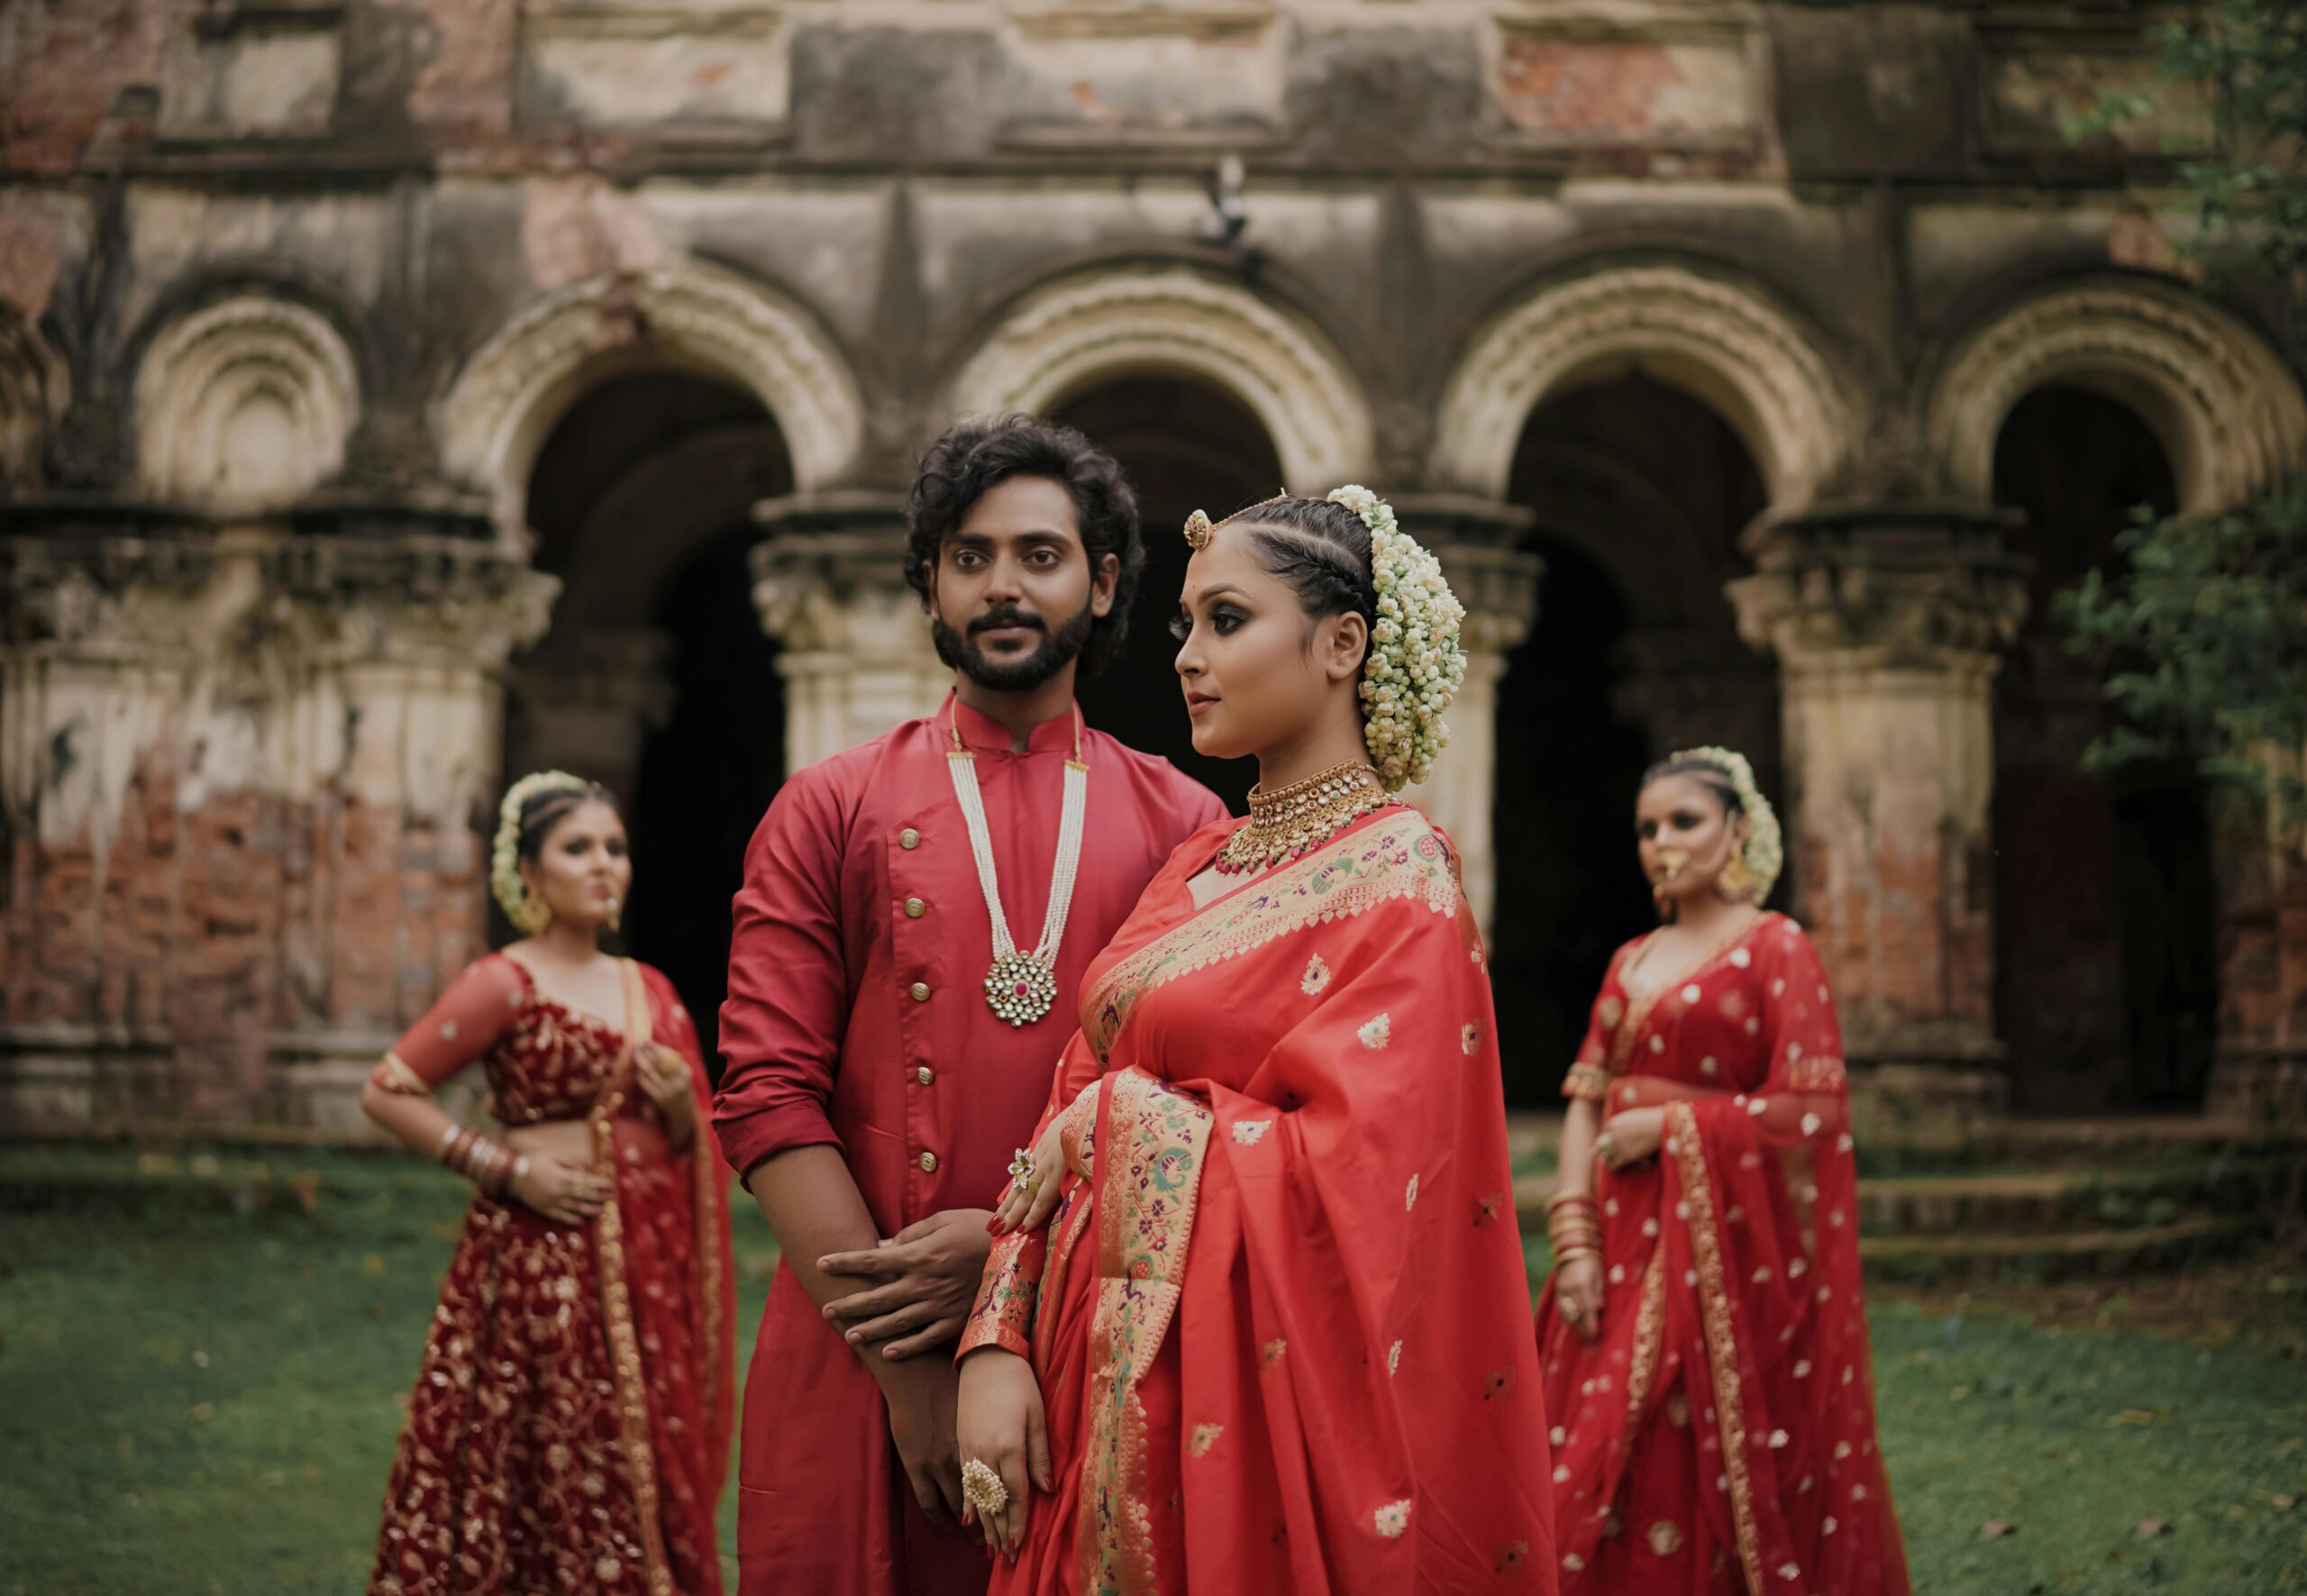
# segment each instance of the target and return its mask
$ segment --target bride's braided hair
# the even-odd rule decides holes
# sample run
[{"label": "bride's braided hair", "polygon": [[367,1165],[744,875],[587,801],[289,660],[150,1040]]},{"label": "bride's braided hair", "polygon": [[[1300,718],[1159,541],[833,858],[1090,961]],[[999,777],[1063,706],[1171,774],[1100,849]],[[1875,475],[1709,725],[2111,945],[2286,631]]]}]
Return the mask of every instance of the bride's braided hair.
[{"label": "bride's braided hair", "polygon": [[[1299,597],[1310,637],[1312,626],[1331,615],[1359,614],[1370,628],[1359,687],[1365,744],[1381,782],[1391,792],[1427,779],[1449,734],[1442,716],[1464,679],[1464,657],[1458,635],[1464,611],[1450,590],[1436,559],[1398,527],[1390,506],[1365,488],[1350,484],[1320,499],[1282,496],[1234,515],[1259,566],[1285,582]],[[1186,526],[1189,543],[1204,547],[1215,528],[1199,510]]]}]

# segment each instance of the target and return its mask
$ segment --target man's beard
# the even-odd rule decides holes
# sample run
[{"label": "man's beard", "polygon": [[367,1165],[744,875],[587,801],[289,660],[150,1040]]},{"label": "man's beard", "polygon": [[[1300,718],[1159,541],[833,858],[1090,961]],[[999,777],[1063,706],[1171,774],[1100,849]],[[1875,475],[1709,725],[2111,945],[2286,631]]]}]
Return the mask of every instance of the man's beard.
[{"label": "man's beard", "polygon": [[[1096,618],[1091,606],[1088,604],[1052,633],[1039,617],[1014,609],[993,610],[971,621],[966,637],[932,612],[933,640],[942,663],[960,670],[979,686],[993,692],[1026,692],[1040,688],[1081,654],[1091,636]],[[1021,626],[1043,631],[1044,642],[1032,652],[1019,659],[998,661],[989,658],[972,639],[981,632],[1005,626]]]}]

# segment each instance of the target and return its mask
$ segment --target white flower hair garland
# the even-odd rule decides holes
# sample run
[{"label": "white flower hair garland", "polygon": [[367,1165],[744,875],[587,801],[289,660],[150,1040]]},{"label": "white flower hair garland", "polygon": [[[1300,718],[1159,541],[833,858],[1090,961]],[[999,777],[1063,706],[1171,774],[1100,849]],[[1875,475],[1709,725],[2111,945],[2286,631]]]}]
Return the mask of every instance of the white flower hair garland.
[{"label": "white flower hair garland", "polygon": [[1460,637],[1464,611],[1445,580],[1438,559],[1399,528],[1390,505],[1364,486],[1351,484],[1337,488],[1327,497],[1355,513],[1370,529],[1377,613],[1360,690],[1363,707],[1365,744],[1381,780],[1389,792],[1427,779],[1450,734],[1443,716],[1465,678],[1466,661]]},{"label": "white flower hair garland", "polygon": [[490,885],[494,897],[515,928],[531,935],[543,927],[537,911],[542,907],[530,892],[517,867],[521,813],[531,798],[542,793],[559,790],[584,791],[590,783],[564,771],[545,771],[525,776],[513,785],[502,798],[491,853]]},{"label": "white flower hair garland", "polygon": [[1740,856],[1752,882],[1740,896],[1758,904],[1767,898],[1783,866],[1783,830],[1774,807],[1761,791],[1749,761],[1737,752],[1719,746],[1707,746],[1675,752],[1669,762],[1696,762],[1713,765],[1728,775],[1746,822]]}]

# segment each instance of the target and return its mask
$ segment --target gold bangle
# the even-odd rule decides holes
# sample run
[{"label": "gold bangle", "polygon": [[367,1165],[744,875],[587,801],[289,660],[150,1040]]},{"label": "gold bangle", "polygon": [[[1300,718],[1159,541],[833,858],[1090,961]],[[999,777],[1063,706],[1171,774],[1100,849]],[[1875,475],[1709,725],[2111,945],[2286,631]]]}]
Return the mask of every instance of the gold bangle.
[{"label": "gold bangle", "polygon": [[1580,1259],[1591,1258],[1599,1263],[1602,1255],[1598,1249],[1577,1247],[1557,1253],[1555,1257],[1555,1267],[1558,1270],[1562,1265]]},{"label": "gold bangle", "polygon": [[1582,1191],[1560,1191],[1548,1199],[1546,1207],[1549,1212],[1573,1204],[1582,1204],[1589,1207],[1595,1205],[1596,1199],[1592,1193]]}]

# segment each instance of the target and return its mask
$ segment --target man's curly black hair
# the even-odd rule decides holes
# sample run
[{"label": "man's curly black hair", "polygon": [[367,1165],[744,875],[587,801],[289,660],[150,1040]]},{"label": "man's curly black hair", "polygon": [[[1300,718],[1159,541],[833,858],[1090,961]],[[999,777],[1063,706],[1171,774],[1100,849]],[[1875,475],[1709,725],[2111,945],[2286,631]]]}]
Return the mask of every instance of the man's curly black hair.
[{"label": "man's curly black hair", "polygon": [[1093,677],[1120,653],[1144,560],[1136,499],[1118,463],[1075,430],[1025,415],[1009,415],[989,422],[966,421],[954,424],[926,450],[918,463],[910,499],[906,579],[929,609],[933,603],[929,573],[971,507],[991,488],[1014,478],[1043,478],[1063,484],[1073,501],[1078,529],[1094,572],[1107,553],[1118,557],[1114,600],[1108,615],[1097,618],[1080,659],[1080,675]]}]

